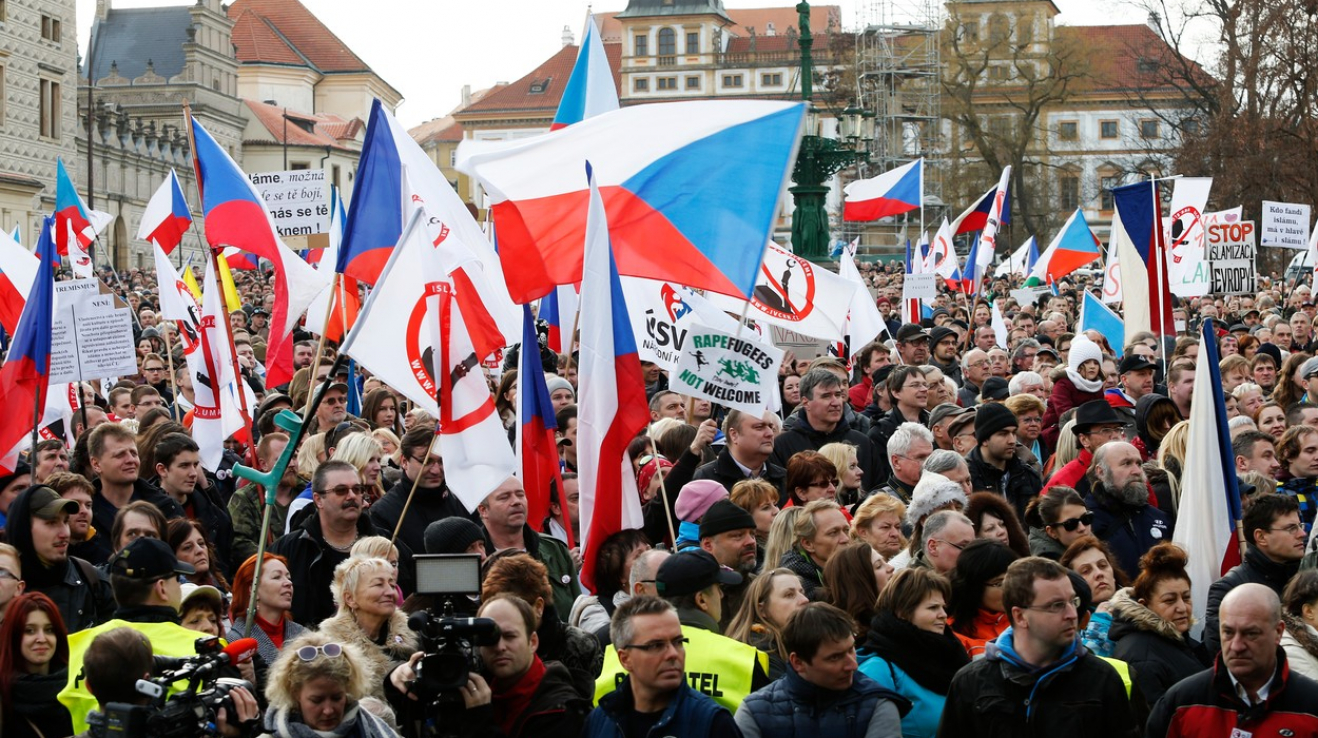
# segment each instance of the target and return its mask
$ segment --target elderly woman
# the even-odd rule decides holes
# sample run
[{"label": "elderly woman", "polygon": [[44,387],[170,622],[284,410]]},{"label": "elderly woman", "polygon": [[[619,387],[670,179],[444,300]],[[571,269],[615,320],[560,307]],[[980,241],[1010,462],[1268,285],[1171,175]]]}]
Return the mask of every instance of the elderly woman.
[{"label": "elderly woman", "polygon": [[373,660],[363,648],[354,642],[343,642],[324,632],[307,632],[291,642],[271,669],[265,692],[270,706],[264,717],[265,732],[261,738],[316,738],[326,736],[362,738],[393,738],[398,734],[379,718],[362,708],[360,702],[377,690],[381,676],[373,668]]},{"label": "elderly woman", "polygon": [[852,537],[858,541],[863,541],[887,560],[896,556],[906,547],[907,542],[902,533],[902,523],[906,513],[906,505],[895,497],[885,494],[875,494],[860,503],[854,510],[851,531]]},{"label": "elderly woman", "polygon": [[[396,571],[386,559],[373,558],[348,558],[336,567],[331,588],[338,613],[320,623],[319,631],[339,643],[353,643],[360,648],[372,670],[381,675],[391,672],[399,663],[406,662],[419,648],[418,638],[408,626],[406,615],[399,609],[395,587]],[[377,680],[369,694],[378,698],[384,697],[381,683]]]}]

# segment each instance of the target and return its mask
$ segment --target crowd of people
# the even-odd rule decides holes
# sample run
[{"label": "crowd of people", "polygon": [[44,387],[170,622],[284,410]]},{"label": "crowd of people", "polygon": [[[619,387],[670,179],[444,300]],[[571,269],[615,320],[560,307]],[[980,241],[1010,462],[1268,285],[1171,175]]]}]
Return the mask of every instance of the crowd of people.
[{"label": "crowd of people", "polygon": [[[257,396],[250,429],[230,439],[220,468],[205,468],[192,433],[192,385],[173,326],[157,318],[154,277],[137,271],[115,276],[135,314],[140,374],[103,385],[80,384],[84,404],[60,437],[40,440],[0,485],[0,728],[6,736],[52,738],[100,731],[109,704],[157,705],[138,685],[159,669],[152,656],[192,657],[200,637],[255,638],[252,659],[224,665],[219,673],[239,680],[211,728],[224,736],[766,736],[1079,736],[1318,735],[1318,553],[1309,546],[1318,502],[1318,310],[1307,287],[1180,302],[1181,336],[1074,334],[1081,286],[1064,283],[1032,304],[1016,304],[1005,280],[987,286],[992,302],[942,292],[930,319],[899,322],[900,269],[866,264],[861,271],[889,325],[887,335],[845,359],[788,357],[780,367],[781,413],[751,414],[672,392],[659,366],[641,362],[652,423],[628,446],[645,523],[591,544],[594,591],[582,589],[575,357],[536,346],[553,401],[563,481],[544,519],[528,519],[528,491],[514,475],[470,511],[448,485],[435,419],[359,368],[335,363],[333,346],[299,335],[289,385],[264,386],[269,292],[259,272],[238,275],[244,306],[229,316],[243,379]],[[1191,407],[1200,353],[1198,323],[1213,317],[1241,502],[1241,563],[1214,582],[1191,581],[1188,554],[1173,543],[1182,496],[1222,492],[1184,488]],[[473,553],[480,561],[479,594],[458,598],[457,613],[490,620],[490,638],[474,643],[468,675],[436,699],[415,612],[439,612],[439,599],[418,587],[416,555]],[[315,408],[268,507],[266,489],[232,474],[237,461],[270,470],[293,439],[273,421],[280,410]],[[503,365],[485,368],[497,410],[513,436],[519,380],[513,351]],[[1200,630],[1193,602],[1205,588],[1208,604]],[[991,324],[991,304],[1007,319],[1006,336]]]}]

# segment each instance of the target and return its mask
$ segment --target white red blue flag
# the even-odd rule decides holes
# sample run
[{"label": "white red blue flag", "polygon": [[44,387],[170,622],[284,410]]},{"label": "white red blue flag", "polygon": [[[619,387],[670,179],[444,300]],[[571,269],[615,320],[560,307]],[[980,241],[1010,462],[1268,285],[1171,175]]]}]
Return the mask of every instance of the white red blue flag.
[{"label": "white red blue flag", "polygon": [[619,102],[613,74],[593,15],[588,15],[583,38],[574,67],[564,89],[551,129],[557,130],[602,113],[619,109]]},{"label": "white red blue flag", "polygon": [[11,337],[15,333],[20,316],[40,266],[38,257],[23,247],[8,234],[0,232],[0,325]]},{"label": "white red blue flag", "polygon": [[[535,528],[549,515],[552,494],[562,494],[563,487],[560,463],[555,436],[557,424],[540,357],[534,319],[531,314],[529,305],[525,305],[522,347],[519,353],[518,394],[518,446],[520,457],[521,478],[527,495],[528,519]],[[573,547],[571,526],[565,526],[569,547]],[[566,502],[560,498],[560,510],[568,510]]]},{"label": "white red blue flag", "polygon": [[184,235],[192,224],[192,216],[175,171],[171,168],[167,177],[152,196],[144,210],[137,237],[142,240],[155,244],[168,255],[180,244]]},{"label": "white red blue flag", "polygon": [[1111,247],[1120,264],[1125,326],[1125,342],[1129,342],[1134,334],[1147,331],[1164,336],[1175,334],[1161,220],[1161,202],[1156,181],[1151,180],[1113,189],[1114,213]]},{"label": "white red blue flag", "polygon": [[922,158],[870,179],[853,181],[845,187],[844,221],[872,221],[908,212],[920,208],[923,194],[923,160]]},{"label": "white red blue flag", "polygon": [[590,590],[595,591],[594,569],[595,551],[612,534],[625,529],[639,529],[643,523],[639,495],[627,446],[649,423],[648,404],[635,341],[611,245],[605,205],[594,176],[588,171],[588,212],[586,220],[582,287],[581,340],[579,374],[578,465],[580,476],[580,521],[583,538],[583,564],[580,581]]},{"label": "white red blue flag", "polygon": [[[13,450],[40,422],[45,407],[50,372],[54,294],[54,267],[56,252],[52,234],[55,219],[47,216],[44,220],[37,248],[40,263],[0,373],[0,414],[7,420],[0,424],[0,449]],[[9,451],[0,461],[0,471],[7,474],[14,470],[15,455]]]}]

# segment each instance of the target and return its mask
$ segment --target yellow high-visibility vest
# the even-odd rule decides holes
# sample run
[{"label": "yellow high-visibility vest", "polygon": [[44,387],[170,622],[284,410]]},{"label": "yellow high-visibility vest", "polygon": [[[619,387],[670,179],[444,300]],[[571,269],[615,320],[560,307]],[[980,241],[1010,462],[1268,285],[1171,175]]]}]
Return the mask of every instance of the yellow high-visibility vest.
[{"label": "yellow high-visibility vest", "polygon": [[[683,635],[688,639],[685,650],[685,667],[689,686],[707,696],[733,713],[751,692],[756,668],[768,674],[768,655],[751,646],[713,632],[690,626],[682,626]],[[595,704],[604,696],[614,691],[628,673],[621,666],[615,647],[610,644],[605,653],[603,671],[597,680],[594,698]]]},{"label": "yellow high-visibility vest", "polygon": [[1132,679],[1130,673],[1128,664],[1120,660],[1108,657],[1099,657],[1103,660],[1111,665],[1117,672],[1121,678],[1125,687],[1128,699],[1131,697],[1132,687]]}]

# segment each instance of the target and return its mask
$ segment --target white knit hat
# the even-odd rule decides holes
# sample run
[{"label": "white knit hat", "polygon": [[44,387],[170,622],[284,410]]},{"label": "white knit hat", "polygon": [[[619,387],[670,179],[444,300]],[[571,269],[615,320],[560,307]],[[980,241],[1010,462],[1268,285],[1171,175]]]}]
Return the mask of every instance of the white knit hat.
[{"label": "white knit hat", "polygon": [[968,498],[960,484],[951,480],[942,474],[925,471],[913,490],[911,501],[907,508],[906,523],[912,527],[939,508],[950,503],[959,503],[963,509],[968,503]]}]

